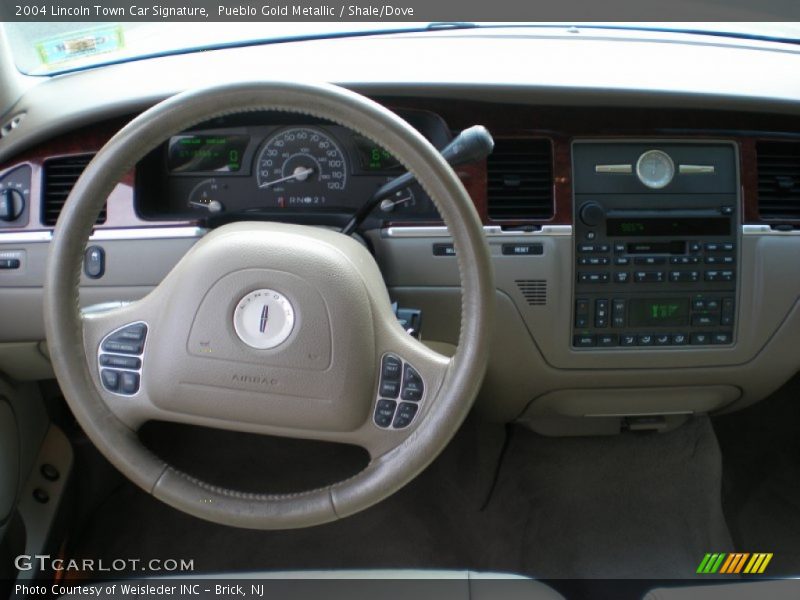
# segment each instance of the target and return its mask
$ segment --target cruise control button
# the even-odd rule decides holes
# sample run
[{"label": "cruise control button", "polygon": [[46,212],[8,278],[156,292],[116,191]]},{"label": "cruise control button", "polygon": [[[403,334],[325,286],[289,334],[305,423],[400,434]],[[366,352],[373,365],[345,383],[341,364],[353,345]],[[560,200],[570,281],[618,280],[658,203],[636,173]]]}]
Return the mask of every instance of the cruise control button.
[{"label": "cruise control button", "polygon": [[421,400],[424,392],[424,385],[421,377],[415,369],[409,365],[406,364],[403,379],[403,383],[401,391],[401,399],[405,400],[416,401],[414,402]]},{"label": "cruise control button", "polygon": [[120,379],[121,383],[120,388],[120,393],[132,395],[138,392],[139,388],[139,377],[138,373],[130,372],[125,371],[120,374]]},{"label": "cruise control button", "polygon": [[141,366],[141,361],[138,357],[102,354],[99,359],[101,365],[117,368],[138,370]]},{"label": "cruise control button", "polygon": [[131,325],[119,331],[112,336],[112,339],[126,340],[131,341],[142,341],[146,335],[147,327],[142,323]]},{"label": "cruise control button", "polygon": [[392,356],[385,356],[382,361],[381,378],[386,380],[399,381],[401,377],[402,369],[402,362],[399,358]]},{"label": "cruise control button", "polygon": [[397,398],[399,394],[400,390],[400,382],[398,381],[385,380],[381,382],[379,395],[383,397],[390,398]]},{"label": "cruise control button", "polygon": [[393,420],[397,403],[395,400],[381,399],[377,401],[374,417],[374,422],[381,427],[389,427]]},{"label": "cruise control button", "polygon": [[114,392],[118,391],[119,383],[119,372],[113,370],[107,369],[103,369],[101,372],[101,378],[104,388],[109,391]]},{"label": "cruise control button", "polygon": [[107,339],[102,345],[102,350],[109,352],[138,355],[142,354],[143,346],[143,342],[129,341],[118,341],[114,339]]},{"label": "cruise control button", "polygon": [[418,410],[418,405],[412,402],[401,402],[398,407],[392,424],[394,428],[405,428],[411,423]]}]

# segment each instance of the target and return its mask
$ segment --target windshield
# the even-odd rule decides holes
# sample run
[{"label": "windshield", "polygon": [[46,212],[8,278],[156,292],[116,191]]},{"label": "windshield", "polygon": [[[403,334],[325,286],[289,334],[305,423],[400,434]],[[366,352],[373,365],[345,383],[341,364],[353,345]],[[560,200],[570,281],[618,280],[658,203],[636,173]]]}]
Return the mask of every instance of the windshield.
[{"label": "windshield", "polygon": [[[17,67],[21,72],[31,75],[53,75],[67,71],[150,56],[237,45],[283,41],[295,39],[423,30],[429,27],[436,29],[436,25],[419,22],[225,22],[203,23],[169,22],[148,23],[136,22],[114,23],[70,22],[8,22],[4,25]],[[666,22],[662,23],[598,23],[578,24],[579,27],[699,32],[769,40],[800,42],[800,23],[750,23]],[[564,27],[566,23],[484,23],[480,24],[442,24],[442,26],[519,27]]]}]

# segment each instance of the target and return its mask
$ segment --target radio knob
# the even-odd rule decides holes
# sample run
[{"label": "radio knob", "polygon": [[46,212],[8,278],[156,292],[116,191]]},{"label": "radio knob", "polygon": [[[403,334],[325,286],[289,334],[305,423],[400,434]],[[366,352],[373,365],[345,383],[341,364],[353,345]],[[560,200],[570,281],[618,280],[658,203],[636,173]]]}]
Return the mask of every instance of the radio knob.
[{"label": "radio knob", "polygon": [[579,212],[580,219],[586,226],[593,227],[597,226],[602,222],[605,216],[605,210],[602,205],[596,202],[587,202],[582,205]]}]

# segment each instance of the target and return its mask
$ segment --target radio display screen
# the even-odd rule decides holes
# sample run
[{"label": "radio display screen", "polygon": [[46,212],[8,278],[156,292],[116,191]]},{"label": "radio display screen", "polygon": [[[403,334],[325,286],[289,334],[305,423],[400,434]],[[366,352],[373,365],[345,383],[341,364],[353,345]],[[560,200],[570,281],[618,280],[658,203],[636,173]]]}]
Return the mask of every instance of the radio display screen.
[{"label": "radio display screen", "polygon": [[629,299],[629,306],[628,323],[630,327],[684,326],[689,324],[690,314],[689,298],[647,299],[634,299]]},{"label": "radio display screen", "polygon": [[655,218],[608,218],[606,222],[607,228],[607,236],[612,237],[639,236],[647,237],[654,236],[719,236],[730,235],[731,219],[722,217],[700,218]]}]

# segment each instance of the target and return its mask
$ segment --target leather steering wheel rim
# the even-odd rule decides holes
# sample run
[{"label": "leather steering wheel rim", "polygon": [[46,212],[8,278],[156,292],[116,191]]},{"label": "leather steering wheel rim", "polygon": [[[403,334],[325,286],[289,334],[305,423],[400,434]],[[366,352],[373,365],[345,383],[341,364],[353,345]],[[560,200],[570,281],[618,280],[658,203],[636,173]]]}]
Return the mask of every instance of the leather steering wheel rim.
[{"label": "leather steering wheel rim", "polygon": [[[178,509],[210,521],[234,526],[261,529],[283,529],[315,525],[339,519],[367,508],[392,494],[420,473],[445,447],[466,416],[476,396],[487,365],[494,288],[490,254],[478,213],[454,171],[424,137],[392,112],[361,95],[333,85],[280,82],[245,82],[184,92],[155,105],[125,126],[97,153],[72,190],[54,230],[44,288],[44,312],[48,347],[57,379],[73,413],[96,447],[128,478],[150,494]],[[211,118],[253,111],[279,111],[318,117],[349,128],[382,145],[414,174],[438,208],[453,238],[461,281],[461,328],[456,352],[441,370],[441,382],[424,415],[397,445],[371,460],[367,467],[353,477],[326,487],[295,494],[256,494],[221,488],[196,479],[172,467],[145,448],[132,427],[112,411],[98,384],[97,368],[89,358],[98,351],[78,304],[83,253],[98,214],[114,186],[138,161],[170,136]]]}]

